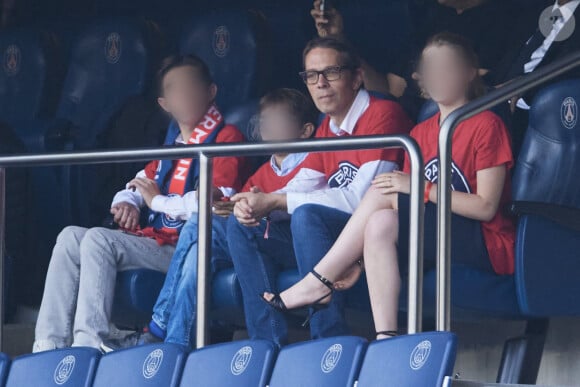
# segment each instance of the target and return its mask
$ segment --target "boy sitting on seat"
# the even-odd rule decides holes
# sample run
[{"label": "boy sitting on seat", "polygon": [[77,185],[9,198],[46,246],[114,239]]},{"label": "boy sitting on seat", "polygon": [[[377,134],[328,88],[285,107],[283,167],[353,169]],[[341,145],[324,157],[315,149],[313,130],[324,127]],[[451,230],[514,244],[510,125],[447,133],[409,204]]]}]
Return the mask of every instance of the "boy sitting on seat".
[{"label": "boy sitting on seat", "polygon": [[[32,351],[36,352],[71,346],[85,346],[99,348],[108,334],[117,271],[143,268],[167,272],[180,231],[186,220],[197,215],[198,205],[196,189],[199,175],[198,161],[187,158],[178,160],[160,160],[151,162],[121,191],[116,194],[111,205],[111,213],[120,230],[97,227],[89,229],[73,226],[66,227],[59,235],[50,261],[43,298],[36,326],[36,336]],[[217,89],[204,62],[193,55],[167,58],[158,74],[160,90],[159,103],[173,118],[168,130],[166,145],[242,142],[244,137],[234,126],[224,124],[223,117],[214,103]],[[214,200],[230,196],[241,188],[240,171],[245,170],[245,161],[241,158],[228,157],[214,160]],[[148,212],[146,227],[140,228],[141,208]]]}]

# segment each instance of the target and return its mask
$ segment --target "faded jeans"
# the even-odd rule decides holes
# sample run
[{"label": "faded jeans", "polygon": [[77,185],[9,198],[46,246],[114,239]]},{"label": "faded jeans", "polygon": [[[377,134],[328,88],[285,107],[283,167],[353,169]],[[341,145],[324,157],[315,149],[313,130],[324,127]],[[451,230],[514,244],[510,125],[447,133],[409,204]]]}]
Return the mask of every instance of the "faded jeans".
[{"label": "faded jeans", "polygon": [[167,272],[175,247],[169,245],[159,246],[155,240],[124,233],[120,231],[97,227],[89,229],[73,226],[69,226],[62,230],[57,239],[48,269],[43,298],[36,326],[33,352],[73,346],[87,346],[97,348],[108,335],[117,272],[127,270],[143,268]]}]

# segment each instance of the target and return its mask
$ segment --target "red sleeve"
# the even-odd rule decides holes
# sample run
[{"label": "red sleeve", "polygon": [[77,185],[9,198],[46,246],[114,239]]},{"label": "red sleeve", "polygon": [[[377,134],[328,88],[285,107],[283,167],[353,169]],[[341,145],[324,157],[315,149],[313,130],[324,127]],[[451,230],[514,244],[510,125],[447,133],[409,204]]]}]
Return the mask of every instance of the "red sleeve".
[{"label": "red sleeve", "polygon": [[155,160],[150,162],[145,166],[144,171],[146,175],[146,177],[150,179],[154,179],[157,172],[158,164],[159,164],[159,160]]},{"label": "red sleeve", "polygon": [[264,184],[263,180],[264,170],[267,166],[269,169],[269,162],[262,164],[258,169],[253,175],[249,177],[244,186],[241,192],[249,192],[252,187],[256,186],[263,190]]},{"label": "red sleeve", "polygon": [[511,141],[504,123],[501,118],[491,112],[487,112],[482,114],[477,126],[474,140],[475,164],[476,171],[483,170],[505,164],[508,170],[512,168],[513,164],[513,158],[511,148]]},{"label": "red sleeve", "polygon": [[[399,104],[391,101],[379,100],[373,98],[369,107],[370,110],[368,115],[363,115],[357,124],[361,128],[357,128],[357,135],[385,135],[408,134],[411,129],[413,124]],[[394,162],[401,166],[404,152],[399,149],[371,149],[357,152],[358,160],[361,165],[371,161],[381,160]]]},{"label": "red sleeve", "polygon": [[[217,187],[229,187],[234,189],[239,192],[242,187],[242,181],[246,178],[248,169],[246,157],[222,157],[214,159],[213,174],[213,184]],[[231,125],[227,125],[217,134],[216,143],[238,143],[244,141],[244,137],[238,129]]]},{"label": "red sleeve", "polygon": [[[419,147],[421,143],[420,134],[423,126],[427,124],[425,122],[417,125],[411,130],[410,135],[419,145]],[[404,172],[408,174],[410,174],[411,170],[409,161],[408,154],[405,152],[404,156],[403,171]],[[424,160],[425,163],[428,160]]]}]

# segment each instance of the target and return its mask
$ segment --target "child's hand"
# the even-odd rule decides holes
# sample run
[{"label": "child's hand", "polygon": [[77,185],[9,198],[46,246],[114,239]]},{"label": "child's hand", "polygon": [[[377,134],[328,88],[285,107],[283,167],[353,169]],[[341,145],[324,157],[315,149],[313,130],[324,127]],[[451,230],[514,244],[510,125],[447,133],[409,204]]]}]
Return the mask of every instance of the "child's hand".
[{"label": "child's hand", "polygon": [[139,191],[143,197],[148,207],[151,208],[151,203],[154,197],[161,194],[161,193],[157,184],[154,180],[146,178],[136,178],[128,183],[128,188],[133,188]]},{"label": "child's hand", "polygon": [[212,209],[214,214],[220,216],[224,217],[228,217],[233,213],[234,207],[236,203],[231,201],[230,201],[228,197],[223,197],[222,200],[218,201],[214,201]]}]

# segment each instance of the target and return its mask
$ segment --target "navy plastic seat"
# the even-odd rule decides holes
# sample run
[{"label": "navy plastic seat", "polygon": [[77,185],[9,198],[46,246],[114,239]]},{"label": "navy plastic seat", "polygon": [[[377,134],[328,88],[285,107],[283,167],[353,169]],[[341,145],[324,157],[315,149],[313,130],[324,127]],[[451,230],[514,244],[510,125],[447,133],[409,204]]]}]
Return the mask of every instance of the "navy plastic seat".
[{"label": "navy plastic seat", "polygon": [[6,387],[36,386],[34,387],[53,386],[58,385],[76,387],[91,387],[100,357],[100,352],[95,349],[89,348],[77,347],[65,349],[49,351],[17,357],[12,362],[6,383]]},{"label": "navy plastic seat", "polygon": [[342,336],[310,341],[286,346],[280,351],[269,383],[270,387],[297,386],[309,386],[328,387],[352,386],[358,375],[366,346],[366,341],[360,337]]},{"label": "navy plastic seat", "polygon": [[257,341],[247,340],[209,346],[191,353],[188,357],[182,376],[180,387],[197,387],[246,386],[263,387],[267,385],[274,363],[276,352],[275,346],[270,341],[256,340]]},{"label": "navy plastic seat", "polygon": [[580,250],[580,182],[577,178],[580,168],[580,129],[578,104],[580,100],[580,80],[568,80],[548,86],[536,94],[530,111],[529,122],[513,177],[513,198],[515,202],[515,211],[520,215],[516,249],[516,282],[518,298],[522,312],[531,316],[542,317],[580,314],[580,305],[574,295],[580,291],[580,284],[577,279],[580,274],[580,262],[577,255]]},{"label": "navy plastic seat", "polygon": [[269,35],[266,22],[262,16],[257,13],[237,10],[225,10],[212,12],[194,17],[183,29],[179,52],[186,54],[193,53],[201,58],[208,64],[214,80],[218,86],[217,104],[224,112],[235,106],[246,102],[250,99],[259,98],[270,86],[270,44],[268,40]]},{"label": "navy plastic seat", "polygon": [[386,340],[375,341],[369,344],[362,365],[358,379],[358,386],[363,387],[371,386],[398,387],[437,387],[441,386],[445,377],[452,374],[456,356],[457,340],[454,334],[447,332],[430,332],[425,333],[401,336]]},{"label": "navy plastic seat", "polygon": [[186,356],[186,351],[182,346],[171,344],[152,344],[112,352],[102,357],[95,376],[93,387],[135,387],[148,386],[171,387],[178,386]]}]

